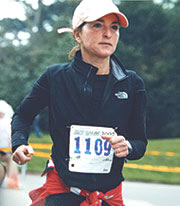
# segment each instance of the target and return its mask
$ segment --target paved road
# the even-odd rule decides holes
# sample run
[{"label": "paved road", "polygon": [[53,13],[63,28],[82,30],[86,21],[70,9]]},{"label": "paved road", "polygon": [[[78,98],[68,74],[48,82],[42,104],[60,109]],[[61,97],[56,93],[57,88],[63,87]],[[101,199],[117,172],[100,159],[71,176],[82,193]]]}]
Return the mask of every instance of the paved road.
[{"label": "paved road", "polygon": [[[132,182],[128,182],[126,181],[123,185],[123,195],[125,202],[126,206],[180,206],[180,185],[170,185],[141,183]],[[32,175],[28,174],[25,176],[20,176],[20,181],[22,185],[22,188],[18,190],[9,190],[2,187],[0,189],[0,206],[11,206],[15,205],[20,206],[29,206],[30,204],[30,200],[28,196],[28,192],[31,190],[36,188],[43,184],[45,180],[46,179],[39,176],[41,175]]]}]

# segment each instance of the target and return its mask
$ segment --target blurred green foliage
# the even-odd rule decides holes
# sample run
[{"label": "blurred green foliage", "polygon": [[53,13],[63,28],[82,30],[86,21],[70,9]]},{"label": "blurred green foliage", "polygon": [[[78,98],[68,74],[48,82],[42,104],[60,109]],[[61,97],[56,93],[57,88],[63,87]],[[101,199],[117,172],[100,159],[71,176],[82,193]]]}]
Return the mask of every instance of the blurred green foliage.
[{"label": "blurred green foliage", "polygon": [[[178,72],[180,63],[180,55],[179,51],[180,45],[180,0],[173,2],[165,0],[160,4],[156,4],[151,1],[116,1],[120,9],[127,15],[130,24],[128,28],[120,30],[121,36],[117,49],[116,54],[123,63],[126,68],[135,70],[144,79],[148,93],[147,124],[148,138],[161,138],[176,137],[180,136],[180,104],[177,103],[180,98],[180,73]],[[21,21],[18,19],[2,19],[0,22],[0,99],[4,99],[15,108],[29,91],[33,83],[45,70],[47,66],[68,61],[68,53],[75,43],[72,34],[64,34],[58,35],[56,30],[60,27],[70,27],[72,15],[74,9],[79,1],[67,0],[57,0],[52,4],[48,6],[44,5],[42,1],[38,1],[39,5],[38,9],[33,9],[31,5],[24,0],[18,0],[24,6],[26,13],[26,21]],[[41,125],[44,130],[47,130],[47,110],[43,110],[41,117]],[[29,34],[29,40],[23,40],[19,35],[24,32]],[[7,38],[10,33],[14,37]]]}]

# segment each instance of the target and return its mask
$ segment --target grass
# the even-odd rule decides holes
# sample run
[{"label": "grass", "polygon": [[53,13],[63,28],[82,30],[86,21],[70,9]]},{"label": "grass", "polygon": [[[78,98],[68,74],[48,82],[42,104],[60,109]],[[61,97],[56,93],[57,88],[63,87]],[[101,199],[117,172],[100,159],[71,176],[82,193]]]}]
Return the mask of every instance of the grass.
[{"label": "grass", "polygon": [[[147,153],[141,160],[129,161],[127,162],[139,165],[165,166],[172,167],[172,168],[176,167],[180,167],[180,153],[179,148],[180,142],[180,138],[176,138],[174,139],[149,140],[149,142],[147,148]],[[153,171],[144,170],[140,169],[136,169],[124,167],[123,172],[124,176],[126,180],[134,181],[153,182],[161,183],[176,184],[180,184],[180,173],[167,172]],[[42,173],[45,167],[48,158],[38,157],[34,156],[30,162],[28,164],[28,172],[35,173]],[[41,138],[36,137],[32,134],[29,141],[31,143],[36,143],[51,144],[52,142],[49,136],[50,135],[45,135]],[[155,155],[147,154],[151,151],[157,151],[161,153],[159,155]],[[35,151],[39,151],[43,152],[50,153],[50,150],[44,149],[35,149]],[[164,154],[167,152],[172,152],[176,154],[173,156],[168,156]]]},{"label": "grass", "polygon": [[[149,140],[149,143],[147,149],[147,153],[142,159],[134,161],[131,161],[132,164],[132,162],[139,165],[146,165],[161,166],[176,167],[180,167],[180,152],[179,148],[180,142],[180,138],[175,139],[152,140]],[[128,180],[138,181],[151,182],[165,183],[172,184],[180,184],[180,173],[167,172],[151,171],[137,169],[125,168],[124,167],[123,171],[125,178]],[[159,151],[161,155],[149,155],[148,152],[151,151]],[[175,156],[165,156],[166,151],[167,152],[171,152],[175,153]],[[128,161],[129,164],[131,162],[129,161]]]},{"label": "grass", "polygon": [[[48,160],[48,158],[38,157],[34,156],[30,162],[29,161],[27,166],[28,172],[37,173],[42,173],[45,168],[47,160]],[[52,142],[50,136],[46,134],[43,134],[43,137],[39,137],[41,138],[35,136],[35,134],[31,134],[30,138],[29,139],[29,143],[39,143],[48,144],[52,144]],[[50,150],[44,149],[34,149],[34,151],[39,151],[43,152],[50,153]]]}]

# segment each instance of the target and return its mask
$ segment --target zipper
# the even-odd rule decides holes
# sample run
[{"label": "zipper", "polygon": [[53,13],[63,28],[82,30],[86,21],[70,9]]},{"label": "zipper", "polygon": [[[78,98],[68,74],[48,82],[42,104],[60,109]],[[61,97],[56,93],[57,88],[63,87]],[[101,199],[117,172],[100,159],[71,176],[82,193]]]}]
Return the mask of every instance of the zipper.
[{"label": "zipper", "polygon": [[87,90],[87,86],[88,80],[90,76],[91,72],[93,68],[92,66],[91,66],[86,78],[86,80],[84,85],[84,89],[83,89],[85,93]]}]

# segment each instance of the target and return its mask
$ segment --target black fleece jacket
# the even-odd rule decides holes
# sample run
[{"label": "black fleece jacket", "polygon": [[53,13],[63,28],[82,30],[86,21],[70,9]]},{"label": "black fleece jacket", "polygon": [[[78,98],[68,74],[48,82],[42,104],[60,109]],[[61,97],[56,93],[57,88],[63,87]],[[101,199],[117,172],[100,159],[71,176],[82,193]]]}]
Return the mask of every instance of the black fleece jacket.
[{"label": "black fleece jacket", "polygon": [[53,65],[49,67],[35,83],[32,89],[18,107],[12,121],[12,147],[13,151],[20,145],[24,144],[27,145],[28,141],[29,128],[34,118],[44,107],[48,107],[49,115],[49,128],[51,137],[53,142],[52,151],[52,157],[59,175],[66,185],[85,189],[89,191],[99,190],[105,192],[116,187],[123,179],[122,170],[124,162],[124,158],[120,158],[114,157],[110,173],[106,174],[96,174],[71,172],[68,170],[69,152],[69,129],[71,125],[84,125],[110,127],[115,128],[117,135],[122,135],[129,141],[132,146],[133,150],[126,158],[130,160],[140,159],[145,153],[147,142],[145,121],[146,99],[146,93],[143,81],[134,71],[129,70],[125,70],[123,66],[113,54],[111,57],[111,70],[108,78],[103,97],[103,103],[95,119],[92,113],[92,91],[93,83],[97,70],[97,68],[82,61],[80,52],[77,52],[73,61],[69,63]]}]

